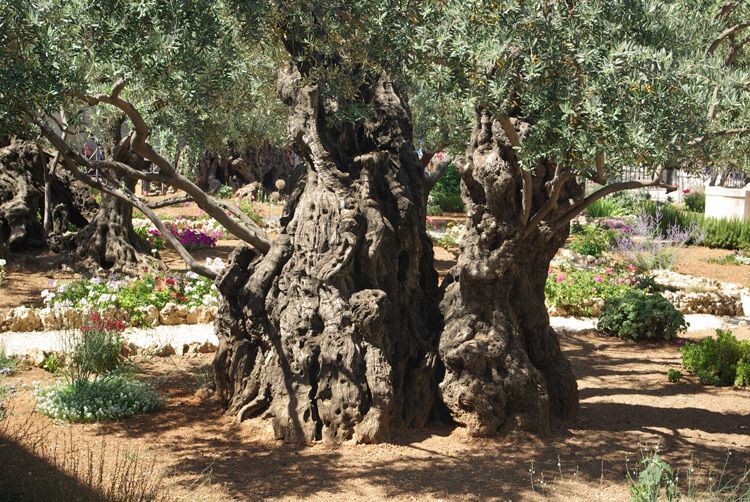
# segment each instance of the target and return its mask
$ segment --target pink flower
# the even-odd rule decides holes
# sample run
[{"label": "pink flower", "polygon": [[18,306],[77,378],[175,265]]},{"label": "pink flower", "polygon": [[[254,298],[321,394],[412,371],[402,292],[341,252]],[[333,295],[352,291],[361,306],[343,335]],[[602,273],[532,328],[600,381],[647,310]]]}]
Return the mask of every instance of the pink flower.
[{"label": "pink flower", "polygon": [[614,268],[608,267],[605,269],[605,273],[608,274],[612,274],[614,272],[613,269]]},{"label": "pink flower", "polygon": [[633,272],[637,271],[637,267],[635,265],[631,264],[629,266],[628,264],[628,269]]},{"label": "pink flower", "polygon": [[594,278],[595,282],[597,283],[601,283],[602,281],[602,280],[601,276],[597,275]]},{"label": "pink flower", "polygon": [[561,274],[557,276],[556,281],[558,283],[560,283],[564,281],[565,279],[565,275],[563,274]]},{"label": "pink flower", "polygon": [[618,283],[622,284],[623,283],[625,282],[625,278],[621,277],[618,279]]},{"label": "pink flower", "polygon": [[550,268],[548,268],[548,275],[551,275],[553,272],[554,271]]}]

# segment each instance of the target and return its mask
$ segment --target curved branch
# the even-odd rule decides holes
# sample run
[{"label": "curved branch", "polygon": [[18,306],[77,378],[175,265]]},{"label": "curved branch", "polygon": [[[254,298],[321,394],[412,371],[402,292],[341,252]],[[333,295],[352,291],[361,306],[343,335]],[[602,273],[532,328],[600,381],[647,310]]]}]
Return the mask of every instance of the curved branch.
[{"label": "curved branch", "polygon": [[750,27],[750,21],[744,21],[726,29],[713,41],[707,50],[706,55],[712,55],[723,41],[737,33],[749,27]]},{"label": "curved branch", "polygon": [[[224,226],[227,230],[241,240],[251,245],[264,254],[270,249],[270,240],[260,228],[248,218],[241,218],[242,224],[227,215],[226,209],[238,216],[234,210],[202,190],[185,176],[181,175],[167,159],[156,152],[150,144],[146,142],[149,132],[146,122],[133,104],[118,95],[126,83],[119,81],[110,95],[85,96],[83,99],[91,106],[101,103],[109,104],[119,109],[127,115],[133,125],[131,144],[133,151],[155,164],[159,169],[158,178],[150,178],[149,180],[160,181],[181,190],[189,195],[201,209]],[[131,174],[142,179],[148,179],[139,175]],[[119,168],[114,165],[110,168]],[[140,171],[133,170],[136,174]]]},{"label": "curved branch", "polygon": [[[139,210],[153,223],[165,239],[185,262],[193,272],[213,280],[218,276],[217,272],[197,262],[178,240],[165,226],[161,220],[148,205],[126,189],[117,188],[107,185],[101,178],[96,180],[81,172],[73,160],[61,152],[64,167],[73,177],[89,186],[100,190],[109,194]],[[59,138],[48,128],[42,124],[38,124],[43,134],[54,144],[59,142]]]},{"label": "curved branch", "polygon": [[660,180],[664,170],[662,166],[657,172],[654,178],[650,180],[636,180],[613,183],[605,186],[573,204],[558,220],[556,224],[555,230],[560,230],[563,226],[568,224],[571,220],[595,202],[613,193],[626,190],[651,187],[665,188],[668,193],[677,190],[677,186],[665,184]]}]

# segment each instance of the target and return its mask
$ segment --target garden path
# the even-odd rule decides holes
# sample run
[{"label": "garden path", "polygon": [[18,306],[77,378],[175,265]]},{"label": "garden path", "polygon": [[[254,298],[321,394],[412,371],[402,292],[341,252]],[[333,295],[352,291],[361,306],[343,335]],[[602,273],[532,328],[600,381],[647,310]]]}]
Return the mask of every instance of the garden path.
[{"label": "garden path", "polygon": [[[214,331],[213,324],[196,324],[198,325],[158,326],[150,328],[128,328],[125,332],[126,340],[138,348],[158,352],[165,347],[170,346],[179,354],[185,345],[202,344],[208,343],[215,346],[219,343]],[[67,331],[45,331],[43,332],[12,332],[0,333],[0,344],[9,356],[27,356],[42,352],[61,351]],[[684,316],[689,324],[687,338],[697,338],[708,336],[716,329],[732,329],[739,339],[750,339],[750,329],[747,325],[748,317],[722,317],[703,314],[689,314]],[[596,318],[550,317],[552,328],[570,333],[594,330],[596,326]]]}]

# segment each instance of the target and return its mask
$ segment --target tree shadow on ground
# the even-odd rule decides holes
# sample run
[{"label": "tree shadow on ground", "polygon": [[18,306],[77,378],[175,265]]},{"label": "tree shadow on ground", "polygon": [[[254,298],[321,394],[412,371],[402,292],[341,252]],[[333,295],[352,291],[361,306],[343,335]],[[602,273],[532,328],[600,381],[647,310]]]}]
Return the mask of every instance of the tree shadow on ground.
[{"label": "tree shadow on ground", "polygon": [[[410,431],[385,445],[293,446],[274,441],[258,422],[234,424],[216,402],[195,399],[191,390],[179,389],[186,378],[177,374],[168,384],[173,386],[167,408],[154,415],[100,426],[98,433],[144,438],[150,444],[170,453],[169,473],[187,488],[199,478],[209,485],[219,487],[226,496],[237,500],[260,499],[269,497],[328,498],[346,494],[350,497],[412,497],[458,499],[517,499],[533,495],[542,475],[548,480],[576,479],[590,488],[610,484],[625,485],[628,457],[632,464],[644,451],[659,444],[664,457],[683,471],[693,460],[716,472],[721,470],[730,447],[737,451],[726,472],[733,476],[746,468],[750,446],[745,409],[729,413],[696,406],[660,405],[661,400],[683,395],[691,399],[702,393],[716,400],[731,394],[731,390],[708,389],[689,382],[674,386],[663,376],[664,366],[674,360],[675,347],[661,346],[641,350],[629,344],[588,334],[563,336],[563,346],[579,379],[582,400],[578,418],[550,437],[541,438],[515,430],[491,439],[470,439],[462,428],[434,425],[420,431]],[[628,402],[630,398],[647,399],[643,402]],[[572,491],[573,498],[589,498]]]},{"label": "tree shadow on ground", "polygon": [[41,457],[29,449],[23,446],[13,439],[0,434],[0,492],[0,502],[38,502],[57,501],[106,502],[106,498],[100,493],[83,483],[78,479],[62,471],[47,459]]}]

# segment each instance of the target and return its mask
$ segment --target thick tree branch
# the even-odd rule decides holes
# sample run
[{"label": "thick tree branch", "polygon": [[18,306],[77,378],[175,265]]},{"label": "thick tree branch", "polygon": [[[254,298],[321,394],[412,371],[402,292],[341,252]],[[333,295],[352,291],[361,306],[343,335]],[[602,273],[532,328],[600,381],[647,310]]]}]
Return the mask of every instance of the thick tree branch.
[{"label": "thick tree branch", "polygon": [[[44,203],[43,226],[45,239],[49,238],[49,234],[52,228],[52,184],[56,171],[56,167],[60,160],[61,155],[58,149],[49,165],[44,168]],[[57,123],[61,125],[62,137],[63,141],[67,140],[69,132],[69,128],[66,117],[65,111],[60,109],[60,121]]]},{"label": "thick tree branch", "polygon": [[706,55],[712,55],[723,41],[741,31],[749,27],[750,27],[750,21],[745,21],[735,25],[724,30],[711,44],[707,50]]},{"label": "thick tree branch", "polygon": [[[106,184],[102,178],[94,179],[80,171],[77,166],[77,161],[75,162],[59,149],[63,161],[62,165],[72,174],[74,178],[93,188],[101,190],[138,209],[153,223],[165,239],[185,262],[192,271],[211,280],[217,278],[217,272],[197,262],[178,240],[165,226],[161,220],[148,205],[126,189],[118,188]],[[59,143],[60,139],[47,127],[42,124],[38,123],[43,135],[54,144]]]},{"label": "thick tree branch", "polygon": [[[118,82],[110,95],[87,96],[83,98],[89,105],[104,103],[114,106],[127,115],[133,125],[131,144],[133,151],[155,164],[159,168],[158,178],[154,181],[160,181],[181,190],[189,195],[201,209],[224,226],[227,230],[241,240],[251,245],[264,254],[270,249],[270,240],[260,228],[249,218],[239,216],[240,211],[206,193],[186,177],[180,174],[168,160],[156,152],[150,144],[146,142],[149,131],[144,119],[133,104],[119,96],[122,89],[125,85],[124,81]],[[227,210],[239,217],[241,223],[227,215]],[[135,176],[146,180],[143,176]]]},{"label": "thick tree branch", "polygon": [[[521,222],[524,226],[528,223],[532,208],[532,186],[533,180],[530,172],[520,167],[522,179],[522,209]],[[508,115],[499,115],[498,120],[503,130],[511,145],[514,149],[520,146],[520,138]]]},{"label": "thick tree branch", "polygon": [[575,217],[595,202],[613,193],[626,190],[651,187],[666,188],[668,193],[678,190],[676,186],[663,183],[661,179],[664,169],[662,166],[651,180],[637,180],[618,182],[607,185],[594,192],[588,196],[574,203],[557,221],[555,229],[560,230],[566,225]]},{"label": "thick tree branch", "polygon": [[148,206],[152,209],[157,209],[167,207],[184,203],[188,203],[192,201],[192,198],[188,196],[177,196],[157,201],[148,203]]},{"label": "thick tree branch", "polygon": [[554,178],[550,181],[550,191],[548,199],[544,206],[537,211],[528,223],[524,231],[527,234],[537,227],[549,213],[551,211],[557,208],[560,195],[564,186],[570,179],[574,177],[574,173],[569,170],[562,171],[558,165]]},{"label": "thick tree branch", "polygon": [[[424,191],[428,195],[437,182],[443,175],[453,159],[451,155],[446,152],[441,158],[438,158],[436,162],[431,162],[435,168],[430,172],[425,172]],[[437,158],[433,154],[432,159],[433,161]]]}]

